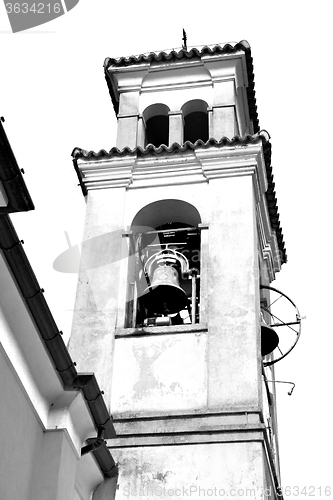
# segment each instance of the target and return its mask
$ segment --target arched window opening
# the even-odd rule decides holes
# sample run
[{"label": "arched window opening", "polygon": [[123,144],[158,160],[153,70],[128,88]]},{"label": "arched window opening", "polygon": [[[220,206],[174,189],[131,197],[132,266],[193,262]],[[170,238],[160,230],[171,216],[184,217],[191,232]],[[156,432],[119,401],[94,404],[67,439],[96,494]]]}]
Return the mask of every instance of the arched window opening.
[{"label": "arched window opening", "polygon": [[182,108],[184,119],[184,142],[187,141],[194,143],[199,139],[205,142],[208,140],[209,136],[208,118],[208,114],[207,110],[208,106],[206,102],[202,100],[193,100],[186,103]]},{"label": "arched window opening", "polygon": [[[141,327],[166,326],[199,323],[200,315],[200,271],[201,267],[200,248],[200,217],[195,207],[179,200],[163,200],[149,205],[139,212],[133,222],[132,229],[132,242],[136,258],[135,263],[130,270],[130,286],[126,327]],[[141,233],[143,227],[147,230]]]},{"label": "arched window opening", "polygon": [[168,114],[169,110],[168,106],[161,104],[155,104],[150,106],[144,111],[143,116],[145,120],[146,126],[146,136],[145,145],[152,144],[156,147],[158,147],[162,144],[167,145],[169,144],[169,118]]}]

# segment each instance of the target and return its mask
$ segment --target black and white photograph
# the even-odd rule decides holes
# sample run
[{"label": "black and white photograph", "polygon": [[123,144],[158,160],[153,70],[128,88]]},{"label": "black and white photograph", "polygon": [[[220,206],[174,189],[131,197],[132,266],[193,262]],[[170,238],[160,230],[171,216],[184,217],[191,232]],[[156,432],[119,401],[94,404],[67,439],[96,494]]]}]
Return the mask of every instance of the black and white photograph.
[{"label": "black and white photograph", "polygon": [[331,240],[331,191],[333,179],[330,147],[332,107],[331,84],[331,9],[328,1],[304,2],[179,2],[76,0],[4,2],[0,14],[0,500],[307,500],[329,500],[333,497],[331,410],[332,295]]}]

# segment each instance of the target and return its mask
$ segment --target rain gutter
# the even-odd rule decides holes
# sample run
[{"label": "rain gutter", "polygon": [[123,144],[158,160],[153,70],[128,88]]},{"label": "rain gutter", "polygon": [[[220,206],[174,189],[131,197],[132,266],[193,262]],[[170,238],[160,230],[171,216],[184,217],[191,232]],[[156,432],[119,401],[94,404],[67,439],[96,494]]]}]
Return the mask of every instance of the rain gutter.
[{"label": "rain gutter", "polygon": [[4,119],[2,116],[0,119],[0,180],[5,190],[8,200],[8,204],[4,207],[0,207],[0,215],[9,213],[33,210],[34,206],[28,190],[25,183],[22,174],[25,172],[19,168],[6,134],[3,125]]}]

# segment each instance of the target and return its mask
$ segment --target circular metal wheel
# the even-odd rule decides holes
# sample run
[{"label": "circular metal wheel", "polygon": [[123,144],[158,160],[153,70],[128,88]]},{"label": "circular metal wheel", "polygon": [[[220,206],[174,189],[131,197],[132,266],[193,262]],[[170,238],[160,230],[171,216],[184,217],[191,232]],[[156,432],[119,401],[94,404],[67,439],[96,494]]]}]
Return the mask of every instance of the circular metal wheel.
[{"label": "circular metal wheel", "polygon": [[269,354],[263,357],[263,362],[264,366],[268,366],[272,365],[286,357],[295,347],[300,337],[301,331],[301,319],[298,308],[292,300],[284,293],[272,287],[262,285],[260,288],[262,291],[261,308],[266,322],[269,327],[274,329],[279,338],[278,346]]}]

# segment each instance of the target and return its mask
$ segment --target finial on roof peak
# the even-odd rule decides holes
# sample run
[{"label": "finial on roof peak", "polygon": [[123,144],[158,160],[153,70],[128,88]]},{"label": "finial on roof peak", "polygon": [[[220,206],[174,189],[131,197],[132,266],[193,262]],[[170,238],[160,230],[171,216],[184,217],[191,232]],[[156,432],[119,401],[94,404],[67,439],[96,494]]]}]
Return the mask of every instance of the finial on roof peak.
[{"label": "finial on roof peak", "polygon": [[183,41],[182,48],[187,51],[187,35],[185,30],[183,28],[183,35],[182,39]]}]

